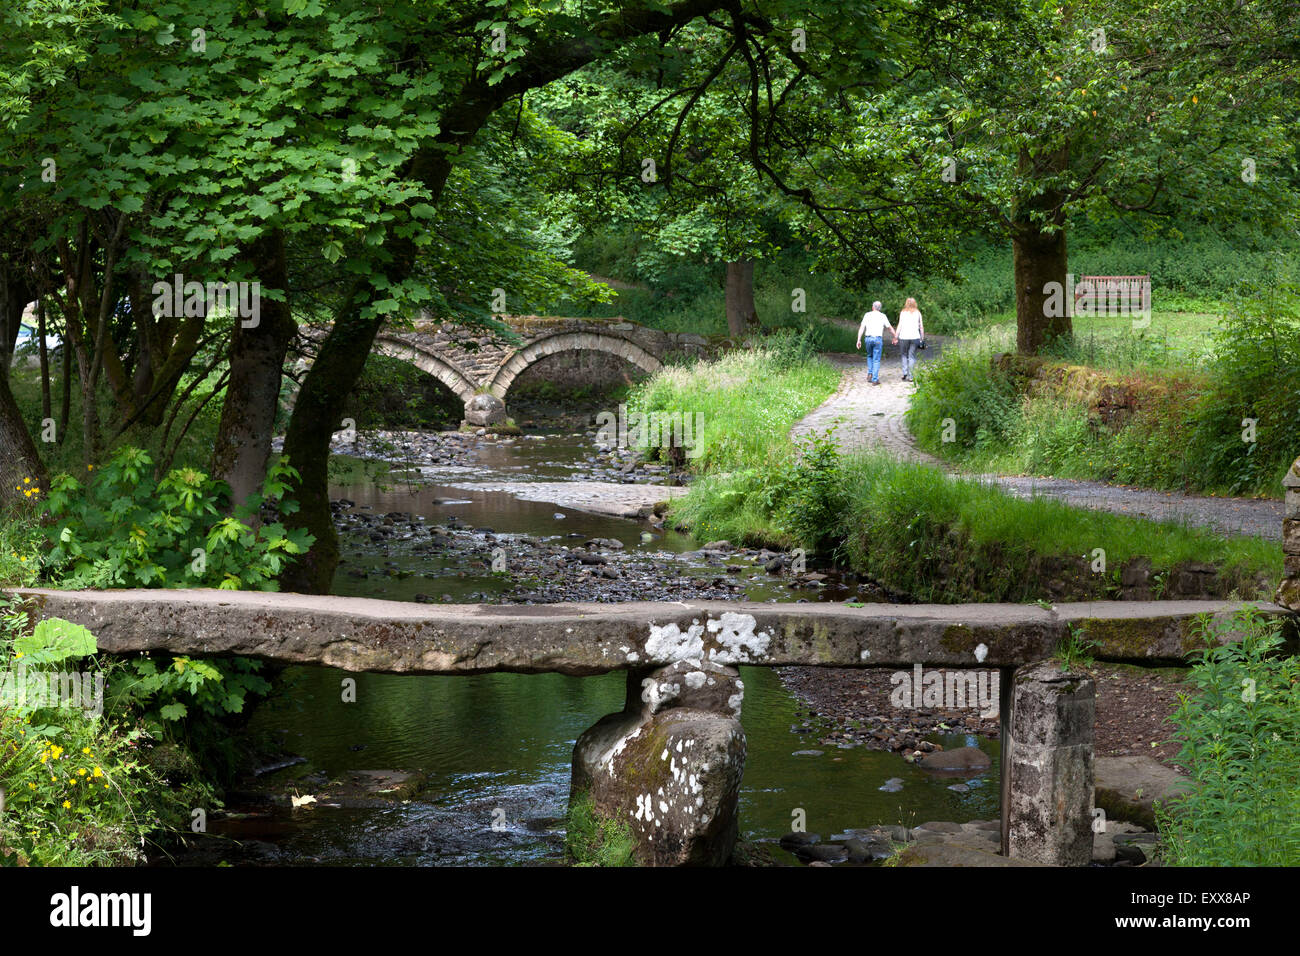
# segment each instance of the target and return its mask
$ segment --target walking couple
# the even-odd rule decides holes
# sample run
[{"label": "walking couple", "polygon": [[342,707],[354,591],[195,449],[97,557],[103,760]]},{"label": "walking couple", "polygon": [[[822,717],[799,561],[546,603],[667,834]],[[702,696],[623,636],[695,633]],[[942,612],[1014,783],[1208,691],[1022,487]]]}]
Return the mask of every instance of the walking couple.
[{"label": "walking couple", "polygon": [[916,361],[916,353],[924,338],[923,322],[915,299],[909,297],[898,317],[898,326],[896,331],[882,311],[882,303],[878,301],[873,302],[872,310],[864,315],[859,327],[856,348],[861,348],[865,341],[869,378],[872,384],[879,385],[879,371],[883,348],[884,329],[888,329],[892,336],[892,345],[901,343],[900,354],[904,381],[911,381]]}]

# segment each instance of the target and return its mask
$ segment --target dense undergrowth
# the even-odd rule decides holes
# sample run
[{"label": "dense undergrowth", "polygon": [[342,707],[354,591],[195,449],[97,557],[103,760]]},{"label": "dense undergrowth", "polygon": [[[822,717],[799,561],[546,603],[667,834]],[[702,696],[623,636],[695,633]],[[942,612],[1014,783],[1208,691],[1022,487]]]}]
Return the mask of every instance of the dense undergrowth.
[{"label": "dense undergrowth", "polygon": [[[1195,691],[1182,696],[1172,717],[1173,739],[1181,745],[1173,761],[1188,772],[1189,780],[1185,790],[1156,806],[1165,864],[1184,866],[1300,866],[1300,787],[1296,787],[1296,769],[1300,764],[1300,658],[1283,653],[1282,622],[1246,610],[1232,619],[1205,626],[1206,648],[1196,654],[1188,679]],[[1220,644],[1226,630],[1240,639]]]},{"label": "dense undergrowth", "polygon": [[[95,639],[86,628],[53,618],[32,626],[25,610],[13,601],[0,603],[0,774],[5,810],[0,816],[0,865],[131,865],[144,861],[146,843],[164,831],[178,831],[189,826],[193,809],[216,806],[213,786],[186,749],[178,745],[161,725],[158,707],[181,706],[186,684],[185,666],[192,663],[190,676],[209,665],[177,659],[169,672],[144,689],[138,675],[140,664],[98,657]],[[217,680],[210,672],[188,686],[200,687]]]},{"label": "dense undergrowth", "polygon": [[[98,656],[93,633],[66,622],[33,623],[20,603],[0,605],[0,679],[7,691],[0,699],[0,786],[6,793],[6,810],[0,818],[0,858],[12,865],[116,865],[142,862],[147,841],[166,841],[190,830],[193,811],[217,807],[216,786],[230,779],[240,758],[230,731],[243,720],[249,702],[272,688],[261,663],[239,657],[212,661],[159,653],[123,659]],[[100,468],[88,467],[77,477],[61,474],[8,510],[0,527],[0,587],[204,587],[274,589],[282,564],[311,545],[310,535],[285,529],[274,517],[294,507],[284,496],[292,470],[284,458],[274,463],[260,492],[241,507],[229,510],[226,487],[195,468],[174,468],[155,480],[152,457],[143,450],[123,445]],[[29,707],[13,690],[44,672],[101,684],[102,694],[96,712],[62,702]]]}]

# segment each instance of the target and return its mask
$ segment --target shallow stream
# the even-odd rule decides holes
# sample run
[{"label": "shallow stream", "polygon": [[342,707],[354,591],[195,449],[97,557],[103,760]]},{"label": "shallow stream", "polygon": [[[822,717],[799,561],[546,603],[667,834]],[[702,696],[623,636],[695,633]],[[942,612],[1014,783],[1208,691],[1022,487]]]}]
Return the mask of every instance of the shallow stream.
[{"label": "shallow stream", "polygon": [[[484,865],[561,863],[572,746],[580,733],[623,703],[625,678],[621,673],[579,679],[556,674],[418,677],[371,674],[351,675],[325,668],[291,668],[282,675],[283,689],[254,713],[250,729],[279,738],[285,751],[306,761],[258,778],[258,786],[281,787],[290,776],[307,795],[312,781],[341,779],[357,771],[398,770],[422,775],[426,784],[416,799],[368,808],[313,806],[240,815],[212,823],[212,832],[235,840],[210,843],[193,862],[223,860],[236,864]],[[946,747],[978,745],[993,757],[993,772],[969,779],[930,776],[891,752],[821,743],[827,727],[810,716],[772,669],[742,667],[745,692],[742,719],[749,745],[740,808],[741,833],[771,847],[773,859],[794,862],[775,842],[802,811],[808,830],[828,837],[851,827],[996,818],[998,802],[998,741],[958,734],[928,738]],[[335,485],[330,497],[350,501],[355,512],[411,514],[428,526],[454,526],[498,540],[519,534],[539,543],[601,538],[621,540],[627,554],[674,563],[673,574],[716,576],[717,564],[688,556],[697,545],[681,534],[657,531],[644,541],[645,523],[455,487],[452,482],[590,478],[587,446],[572,435],[481,446],[472,465],[424,469],[417,480],[388,476]],[[514,583],[468,551],[419,552],[395,540],[343,534],[345,560],[335,581],[335,593],[400,600],[427,599],[461,602],[500,599]],[[844,599],[844,589],[822,587],[812,595],[768,582],[760,567],[733,574],[748,600]],[[343,703],[343,678],[356,679],[356,701]],[[947,789],[959,781],[970,786],[966,793]]]}]

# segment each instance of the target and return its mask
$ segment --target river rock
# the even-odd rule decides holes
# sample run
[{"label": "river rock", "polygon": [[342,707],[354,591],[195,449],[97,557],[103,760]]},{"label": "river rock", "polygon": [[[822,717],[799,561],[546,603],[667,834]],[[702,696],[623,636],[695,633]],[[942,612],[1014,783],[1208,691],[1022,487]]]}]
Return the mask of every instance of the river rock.
[{"label": "river rock", "polygon": [[892,855],[893,849],[889,840],[881,837],[876,837],[865,839],[851,837],[843,843],[848,853],[849,861],[856,864],[868,863],[885,859]]},{"label": "river rock", "polygon": [[1150,829],[1155,827],[1154,803],[1171,797],[1189,786],[1189,778],[1145,755],[1127,755],[1095,758],[1095,806],[1103,809],[1108,819],[1128,821]]},{"label": "river rock", "polygon": [[805,862],[812,862],[816,861],[830,863],[842,862],[849,859],[850,852],[843,844],[825,844],[805,845],[797,848],[794,852],[797,857]]},{"label": "river rock", "polygon": [[821,838],[819,834],[799,831],[792,831],[782,836],[778,842],[781,847],[792,852],[801,847],[819,843]]},{"label": "river rock", "polygon": [[991,768],[991,758],[977,747],[969,746],[928,753],[917,761],[918,765],[927,770],[952,771],[983,771]]},{"label": "river rock", "polygon": [[495,396],[487,393],[481,393],[473,396],[465,403],[465,421],[472,426],[484,426],[497,424],[506,421],[506,407],[503,401]]},{"label": "river rock", "polygon": [[942,833],[953,834],[962,832],[962,827],[960,824],[948,821],[935,821],[923,823],[914,828],[914,832],[917,830],[925,830],[936,833]]}]

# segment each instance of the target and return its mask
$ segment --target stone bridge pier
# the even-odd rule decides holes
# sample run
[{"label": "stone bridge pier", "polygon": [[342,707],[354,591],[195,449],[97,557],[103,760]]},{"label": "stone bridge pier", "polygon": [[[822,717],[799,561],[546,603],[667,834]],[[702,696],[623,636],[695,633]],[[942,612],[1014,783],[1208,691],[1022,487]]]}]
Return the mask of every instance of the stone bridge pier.
[{"label": "stone bridge pier", "polygon": [[[590,798],[598,815],[629,825],[636,839],[635,861],[642,865],[725,865],[731,856],[739,830],[737,807],[746,754],[746,739],[740,719],[745,689],[736,669],[706,661],[679,661],[667,667],[629,670],[624,710],[607,716],[581,735],[574,746],[570,800]],[[1093,836],[1095,684],[1090,677],[1062,669],[1056,661],[1043,661],[1017,668],[1001,667],[1000,703],[1002,855],[1057,866],[1087,866],[1091,860]]]},{"label": "stone bridge pier", "polygon": [[574,747],[570,801],[590,797],[598,814],[628,824],[637,839],[636,861],[643,865],[724,865],[730,857],[738,832],[737,805],[746,755],[746,741],[740,718],[744,687],[735,668],[704,661],[680,661],[663,668],[629,670],[625,710],[607,716],[580,736]]}]

